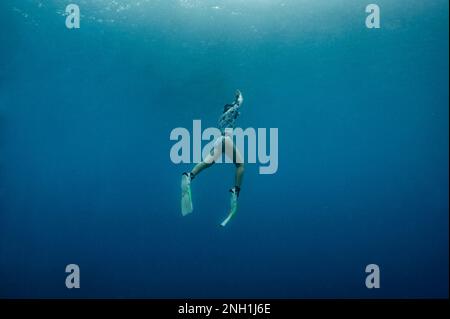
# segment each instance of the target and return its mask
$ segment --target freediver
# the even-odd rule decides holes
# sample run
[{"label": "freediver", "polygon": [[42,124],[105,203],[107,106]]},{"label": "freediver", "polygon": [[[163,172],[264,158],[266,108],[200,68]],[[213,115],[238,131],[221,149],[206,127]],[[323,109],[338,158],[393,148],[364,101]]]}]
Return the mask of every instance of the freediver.
[{"label": "freediver", "polygon": [[237,212],[237,202],[241,189],[244,172],[244,162],[241,154],[234,144],[233,139],[232,132],[235,127],[236,120],[240,114],[240,109],[243,103],[243,94],[236,89],[234,101],[230,104],[226,104],[220,117],[218,123],[218,127],[221,132],[221,136],[217,138],[212,149],[203,161],[199,163],[189,172],[184,172],[182,176],[181,186],[182,192],[181,206],[183,215],[187,215],[193,211],[191,191],[190,185],[192,180],[201,172],[207,168],[211,167],[223,153],[232,160],[236,167],[235,174],[235,186],[228,191],[231,193],[230,204],[230,210],[228,216],[220,225],[225,227]]}]

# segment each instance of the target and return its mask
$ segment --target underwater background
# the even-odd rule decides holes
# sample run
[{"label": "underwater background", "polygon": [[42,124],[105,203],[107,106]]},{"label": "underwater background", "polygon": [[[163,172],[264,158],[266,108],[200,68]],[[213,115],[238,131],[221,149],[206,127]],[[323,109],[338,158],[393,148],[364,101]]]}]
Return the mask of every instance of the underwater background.
[{"label": "underwater background", "polygon": [[[127,0],[65,1],[1,0],[0,13],[0,298],[391,298],[448,297],[449,121],[448,0],[375,0],[381,9],[381,29],[368,29],[365,25],[367,1],[359,0]],[[180,211],[180,176],[193,165],[171,163],[169,133],[176,127],[192,128],[192,120],[201,118],[203,127],[215,125],[225,103],[231,102],[238,87],[246,98],[237,124],[244,128],[279,128],[279,166],[275,175],[259,175],[259,164],[247,164],[238,213],[226,228],[217,227],[226,215],[234,176],[234,165],[216,165],[199,175],[192,184],[194,213],[182,218]],[[79,4],[81,11],[81,29],[66,29],[64,8],[70,3]],[[81,268],[81,289],[67,289],[65,267],[73,262]],[[365,267],[373,262],[381,268],[381,289],[367,289]]]}]

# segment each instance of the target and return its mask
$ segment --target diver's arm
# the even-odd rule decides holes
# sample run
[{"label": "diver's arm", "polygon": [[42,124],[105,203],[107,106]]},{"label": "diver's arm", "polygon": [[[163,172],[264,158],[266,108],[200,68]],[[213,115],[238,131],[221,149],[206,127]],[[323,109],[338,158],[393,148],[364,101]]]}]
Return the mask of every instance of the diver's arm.
[{"label": "diver's arm", "polygon": [[239,107],[242,105],[244,98],[243,100],[243,96],[241,92],[239,91],[241,90],[236,90],[236,95],[234,103],[236,105]]}]

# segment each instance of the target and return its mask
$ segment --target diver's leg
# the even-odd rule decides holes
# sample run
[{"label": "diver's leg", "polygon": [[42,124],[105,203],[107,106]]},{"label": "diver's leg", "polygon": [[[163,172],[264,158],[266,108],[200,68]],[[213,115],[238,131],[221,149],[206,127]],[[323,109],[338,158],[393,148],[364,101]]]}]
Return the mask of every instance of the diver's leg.
[{"label": "diver's leg", "polygon": [[231,159],[232,159],[236,167],[235,176],[235,187],[238,194],[239,196],[239,192],[242,185],[244,173],[244,161],[242,156],[240,152],[235,146],[231,138],[227,137],[226,139],[225,137],[225,151],[227,156]]},{"label": "diver's leg", "polygon": [[239,191],[241,187],[244,174],[244,164],[242,163],[238,163],[240,164],[236,164],[235,181],[235,186],[240,188],[239,189]]},{"label": "diver's leg", "polygon": [[213,165],[216,160],[222,153],[222,137],[215,143],[214,147],[205,159],[201,163],[197,164],[191,172],[187,172],[183,173],[181,181],[181,211],[183,216],[189,214],[193,211],[192,196],[191,189],[190,185],[195,176],[205,169]]},{"label": "diver's leg", "polygon": [[215,162],[222,154],[222,141],[223,137],[219,137],[219,138],[215,144],[211,151],[205,159],[194,167],[190,173],[190,175],[191,179],[198,175],[199,173],[208,168],[212,166]]},{"label": "diver's leg", "polygon": [[214,162],[209,162],[202,161],[204,162],[199,163],[194,167],[190,173],[194,176],[198,175],[203,170],[208,168],[214,164]]},{"label": "diver's leg", "polygon": [[224,221],[220,225],[224,228],[236,214],[238,207],[238,199],[242,183],[244,172],[244,163],[243,158],[239,150],[235,147],[233,142],[231,138],[227,137],[225,140],[225,150],[227,157],[233,160],[236,166],[235,179],[235,186],[230,190],[231,194],[230,201],[230,209],[228,215]]}]

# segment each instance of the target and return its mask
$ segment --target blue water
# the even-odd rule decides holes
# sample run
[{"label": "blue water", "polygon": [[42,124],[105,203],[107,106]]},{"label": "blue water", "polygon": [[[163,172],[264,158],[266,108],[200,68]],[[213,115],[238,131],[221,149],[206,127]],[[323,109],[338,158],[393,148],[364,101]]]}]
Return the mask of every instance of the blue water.
[{"label": "blue water", "polygon": [[[66,29],[64,10],[69,1],[1,0],[0,13],[0,297],[55,297],[194,298],[199,297],[382,298],[448,297],[449,121],[448,0],[376,0],[381,9],[381,30],[365,28],[365,0],[303,0],[159,0],[74,0],[81,8],[81,29]],[[226,216],[229,188],[233,186],[233,165],[216,165],[200,175],[193,182],[194,213],[182,218],[180,211],[180,175],[192,165],[171,163],[169,134],[174,127],[192,128],[192,119],[201,119],[204,126],[214,126],[225,103],[231,102],[236,87],[246,96],[239,122],[240,127],[279,128],[279,169],[275,175],[259,175],[257,164],[247,164],[238,214],[225,230],[216,225]],[[73,263],[81,266],[81,288],[69,290],[65,285],[65,265]],[[381,268],[381,288],[369,290],[365,285],[365,266],[373,262]]]}]

